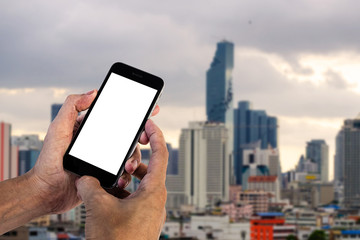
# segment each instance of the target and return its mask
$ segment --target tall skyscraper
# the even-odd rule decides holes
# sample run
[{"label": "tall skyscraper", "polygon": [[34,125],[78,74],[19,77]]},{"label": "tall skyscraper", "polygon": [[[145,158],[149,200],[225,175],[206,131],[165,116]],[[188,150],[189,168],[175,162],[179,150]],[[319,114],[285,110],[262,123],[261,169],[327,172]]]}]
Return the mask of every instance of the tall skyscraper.
[{"label": "tall skyscraper", "polygon": [[226,158],[227,130],[222,123],[191,122],[188,128],[182,130],[180,138],[178,170],[178,175],[168,175],[166,183],[168,194],[167,208],[172,209],[178,208],[183,204],[196,206],[199,209],[203,209],[208,205],[212,205],[221,200],[228,200],[229,196],[229,179],[230,165],[228,159]]},{"label": "tall skyscraper", "polygon": [[11,127],[10,123],[0,122],[0,181],[6,180],[17,176],[18,166],[18,150],[16,146],[12,146],[11,143]]},{"label": "tall skyscraper", "polygon": [[52,104],[51,107],[51,121],[53,121],[57,115],[62,106],[62,104]]},{"label": "tall skyscraper", "polygon": [[334,160],[334,180],[336,184],[341,184],[343,183],[344,175],[343,169],[344,159],[344,131],[342,130],[340,130],[337,135],[336,138],[336,147]]},{"label": "tall skyscraper", "polygon": [[345,206],[350,207],[360,208],[360,184],[359,186],[360,178],[360,122],[360,118],[358,117],[354,119],[349,119],[345,120],[342,128],[343,134],[343,156],[344,164],[343,162],[344,182],[344,202]]},{"label": "tall skyscraper", "polygon": [[340,130],[337,135],[336,137],[336,141],[334,161],[334,186],[335,198],[339,203],[343,203],[344,197],[344,131]]},{"label": "tall skyscraper", "polygon": [[[217,43],[217,48],[209,69],[206,74],[206,106],[207,122],[219,122],[224,123],[228,131],[227,148],[225,154],[227,159],[233,167],[233,130],[234,126],[233,111],[233,100],[232,77],[232,72],[234,64],[234,44],[225,40]],[[230,172],[231,176],[233,176],[233,172]],[[231,177],[233,182],[234,177]]]},{"label": "tall skyscraper", "polygon": [[323,140],[312,140],[309,142],[307,142],[306,151],[306,158],[311,160],[316,163],[318,167],[318,171],[320,175],[321,181],[325,183],[329,181],[329,155],[328,157],[329,152],[329,148],[325,141]]},{"label": "tall skyscraper", "polygon": [[217,49],[209,70],[207,71],[206,92],[206,104],[207,120],[211,122],[221,122],[225,123],[227,120],[231,120],[232,112],[233,104],[232,106],[233,101],[232,78],[232,71],[234,63],[234,47],[233,43],[224,40],[224,41],[217,43]]},{"label": "tall skyscraper", "polygon": [[268,116],[265,111],[261,110],[253,110],[249,101],[240,101],[238,104],[238,108],[234,110],[234,168],[236,180],[236,184],[242,184],[243,166],[243,151],[246,149],[253,149],[255,143],[259,142],[261,149],[266,149],[270,146],[273,150],[277,148],[277,118]]}]

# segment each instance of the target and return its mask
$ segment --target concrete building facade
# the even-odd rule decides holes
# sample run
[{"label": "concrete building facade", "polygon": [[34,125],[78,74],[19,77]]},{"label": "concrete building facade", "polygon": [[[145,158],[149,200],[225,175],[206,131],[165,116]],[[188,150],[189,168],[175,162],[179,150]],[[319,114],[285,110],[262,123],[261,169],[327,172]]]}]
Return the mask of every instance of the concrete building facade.
[{"label": "concrete building facade", "polygon": [[220,201],[226,201],[229,199],[230,165],[229,159],[226,156],[227,148],[228,132],[223,123],[195,122],[191,122],[188,128],[182,130],[180,138],[179,150],[178,175],[168,175],[166,182],[168,193],[167,207],[170,209],[178,209],[183,205],[194,205],[199,209],[203,209],[207,206],[212,205]]}]

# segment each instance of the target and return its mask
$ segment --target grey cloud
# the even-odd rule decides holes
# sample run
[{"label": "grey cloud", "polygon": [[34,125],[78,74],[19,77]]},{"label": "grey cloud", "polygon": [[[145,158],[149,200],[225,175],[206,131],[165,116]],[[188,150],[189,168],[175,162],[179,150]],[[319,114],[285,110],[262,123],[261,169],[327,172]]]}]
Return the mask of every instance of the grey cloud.
[{"label": "grey cloud", "polygon": [[242,58],[237,64],[235,73],[234,71],[235,80],[234,84],[235,88],[234,95],[237,100],[248,100],[252,101],[257,109],[266,109],[269,115],[285,115],[295,117],[307,116],[308,117],[331,118],[350,118],[355,116],[359,110],[357,106],[360,106],[360,95],[344,86],[348,86],[345,80],[332,70],[327,71],[328,81],[318,86],[308,82],[299,82],[293,79],[288,79],[279,73],[264,59],[260,57],[255,57],[251,59]]},{"label": "grey cloud", "polygon": [[325,2],[315,2],[310,0],[300,1],[241,1],[232,0],[228,1],[195,1],[190,7],[182,2],[167,2],[153,1],[146,4],[131,3],[127,8],[135,8],[140,12],[150,11],[154,13],[168,15],[180,24],[196,28],[203,42],[212,43],[224,37],[229,38],[238,45],[258,48],[268,52],[273,52],[285,54],[290,54],[302,52],[323,52],[346,49],[358,51],[359,47],[360,27],[358,23],[360,19],[358,12],[360,2],[352,0],[340,1],[332,0]]},{"label": "grey cloud", "polygon": [[314,73],[313,69],[309,67],[305,67],[303,66],[299,63],[299,59],[297,55],[295,54],[287,54],[289,55],[284,55],[284,59],[291,67],[292,72],[293,72],[299,75],[308,76],[312,75]]},{"label": "grey cloud", "polygon": [[330,69],[326,72],[325,71],[326,84],[331,87],[339,89],[346,89],[355,87],[357,85],[347,82],[341,74]]},{"label": "grey cloud", "polygon": [[[93,0],[74,3],[70,1],[57,1],[49,3],[41,1],[23,2],[0,2],[0,30],[2,38],[0,49],[0,86],[9,88],[18,87],[61,87],[89,89],[98,87],[112,62],[123,61],[149,71],[164,78],[167,84],[162,101],[166,105],[200,106],[205,103],[205,75],[215,51],[215,43],[223,37],[234,41],[236,46],[254,48],[281,55],[292,67],[294,72],[304,75],[312,74],[312,69],[302,67],[298,62],[298,53],[320,53],[348,49],[358,50],[359,28],[360,16],[357,11],[360,1],[330,1],[326,6],[309,0],[293,2],[264,1],[260,3],[255,1],[194,1],[191,6],[183,2],[145,1],[122,2]],[[329,93],[335,96],[342,94],[354,102],[357,95],[342,90],[338,92],[334,89],[318,89],[311,85],[301,84],[285,78],[279,74],[267,63],[262,60],[247,58],[239,61],[234,73],[235,97],[253,99],[279,112],[287,110],[303,113],[325,100],[314,98],[321,95],[326,100]],[[344,83],[330,73],[328,84],[337,85]],[[288,106],[294,101],[294,107]]]}]

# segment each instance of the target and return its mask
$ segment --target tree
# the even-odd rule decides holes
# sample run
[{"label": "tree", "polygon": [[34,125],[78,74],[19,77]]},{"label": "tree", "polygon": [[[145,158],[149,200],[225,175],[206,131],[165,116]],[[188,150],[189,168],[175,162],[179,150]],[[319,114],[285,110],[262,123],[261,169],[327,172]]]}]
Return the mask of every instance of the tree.
[{"label": "tree", "polygon": [[325,232],[321,230],[316,230],[309,236],[308,240],[325,240],[326,238]]},{"label": "tree", "polygon": [[298,238],[296,236],[292,235],[288,235],[286,238],[286,240],[298,240]]}]

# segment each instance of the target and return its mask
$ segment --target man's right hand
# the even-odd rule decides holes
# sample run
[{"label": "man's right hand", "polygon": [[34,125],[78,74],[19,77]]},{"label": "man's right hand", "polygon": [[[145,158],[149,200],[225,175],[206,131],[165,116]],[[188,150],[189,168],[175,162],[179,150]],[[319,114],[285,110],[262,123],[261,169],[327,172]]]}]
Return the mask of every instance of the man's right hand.
[{"label": "man's right hand", "polygon": [[133,174],[141,180],[138,190],[125,198],[120,199],[106,192],[100,185],[99,181],[93,177],[85,176],[76,181],[76,185],[79,197],[84,201],[86,212],[86,218],[85,235],[87,239],[158,239],[160,235],[166,216],[165,206],[167,194],[165,184],[168,157],[168,153],[163,135],[160,129],[149,119],[145,126],[145,133],[150,142],[152,153],[148,168],[142,163]]}]

